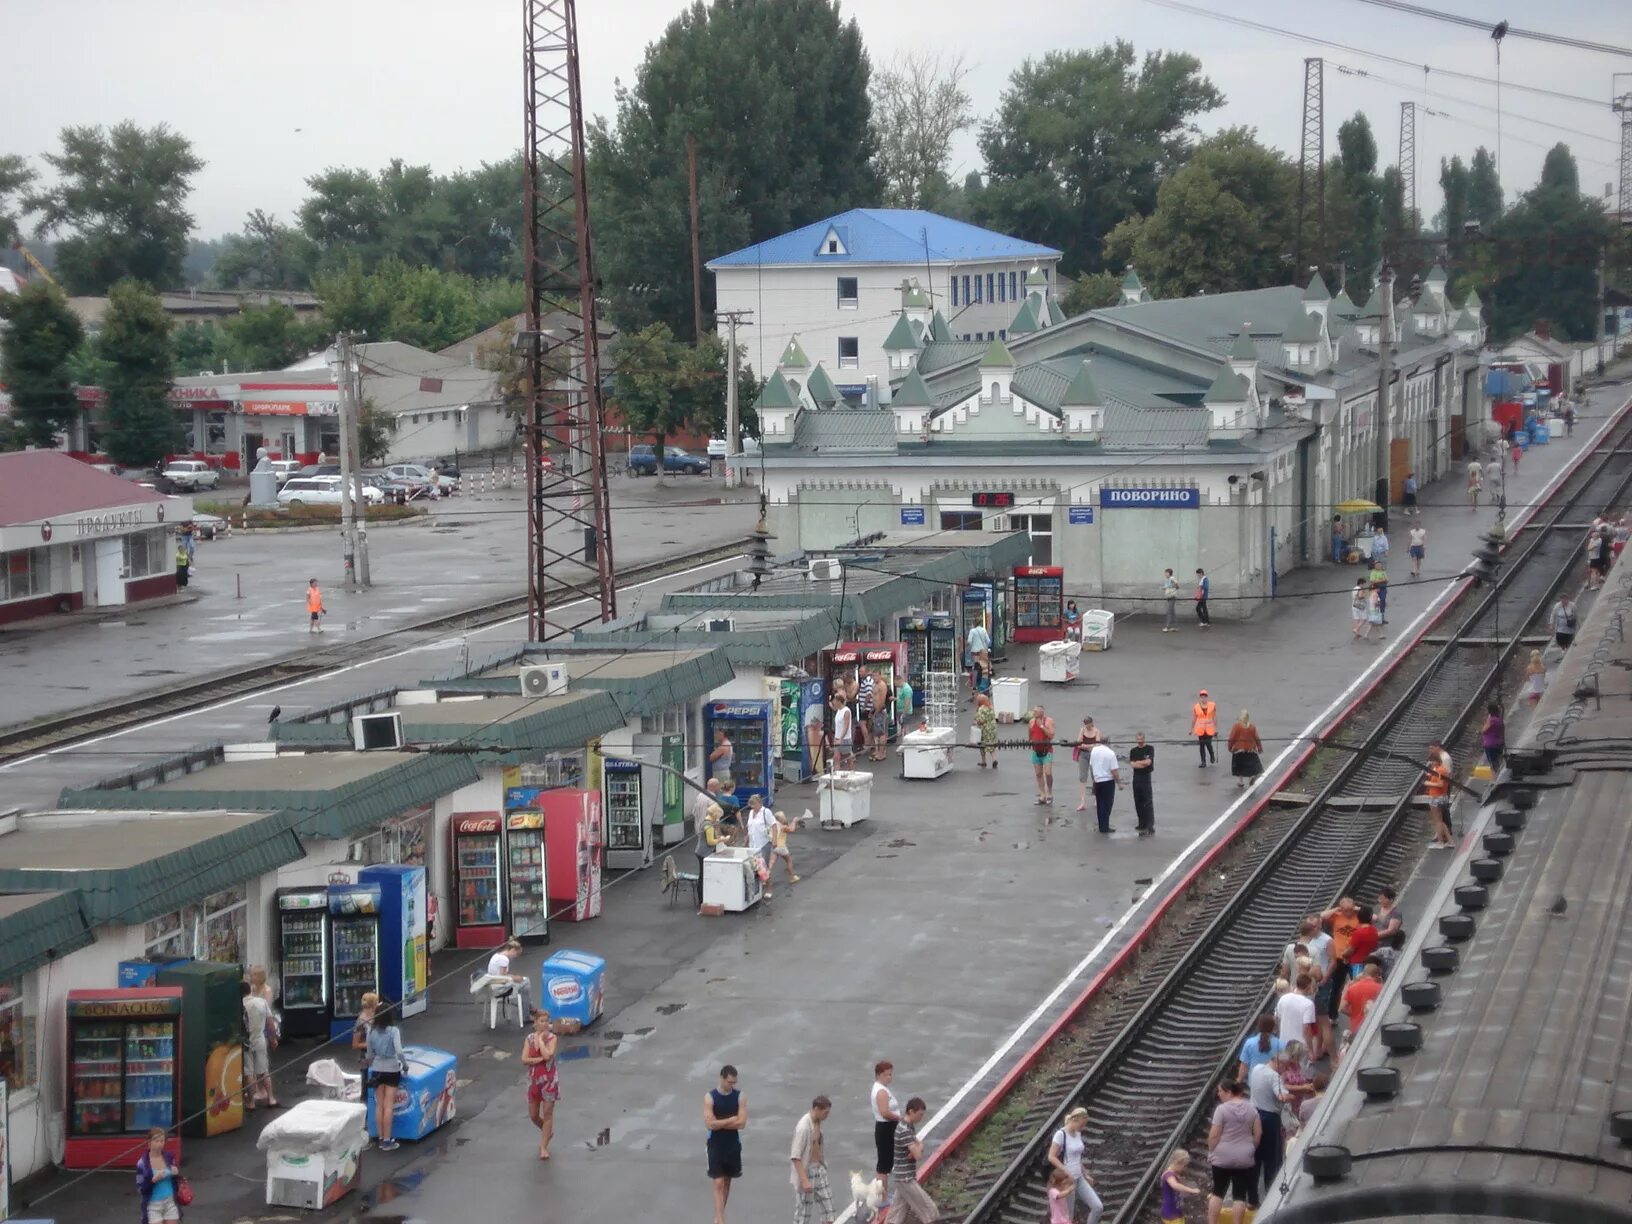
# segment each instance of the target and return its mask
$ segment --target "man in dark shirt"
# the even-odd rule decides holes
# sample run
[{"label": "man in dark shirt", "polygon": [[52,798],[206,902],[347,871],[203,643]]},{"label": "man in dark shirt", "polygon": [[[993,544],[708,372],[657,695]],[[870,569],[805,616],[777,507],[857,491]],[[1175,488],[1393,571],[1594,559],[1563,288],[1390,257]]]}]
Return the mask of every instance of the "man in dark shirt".
[{"label": "man in dark shirt", "polygon": [[917,1165],[922,1153],[922,1143],[917,1136],[917,1126],[922,1123],[927,1108],[922,1098],[914,1097],[908,1100],[894,1136],[894,1160],[890,1183],[894,1201],[888,1216],[888,1224],[932,1224],[940,1215],[935,1203],[917,1182]]},{"label": "man in dark shirt", "polygon": [[1127,752],[1132,774],[1132,790],[1137,820],[1136,826],[1140,837],[1154,834],[1154,813],[1152,784],[1154,764],[1154,746],[1147,743],[1145,735],[1141,732],[1136,735],[1136,745]]}]

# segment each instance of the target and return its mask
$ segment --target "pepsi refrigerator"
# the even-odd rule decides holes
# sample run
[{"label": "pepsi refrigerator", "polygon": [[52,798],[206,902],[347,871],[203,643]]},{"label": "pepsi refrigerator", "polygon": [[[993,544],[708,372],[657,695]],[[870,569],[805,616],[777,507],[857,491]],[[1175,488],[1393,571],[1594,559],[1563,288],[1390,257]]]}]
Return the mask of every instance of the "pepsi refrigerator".
[{"label": "pepsi refrigerator", "polygon": [[422,1013],[428,1005],[427,891],[425,867],[416,865],[373,865],[358,872],[358,884],[378,887],[380,895],[379,971],[382,997],[398,1005],[401,1018]]},{"label": "pepsi refrigerator", "polygon": [[525,941],[547,939],[549,910],[543,812],[535,809],[505,812],[505,857],[506,891],[509,905],[510,934]]},{"label": "pepsi refrigerator", "polygon": [[636,757],[608,756],[602,759],[602,785],[606,843],[605,866],[612,869],[637,869],[649,866],[652,860],[652,827],[661,820],[662,789],[657,769]]},{"label": "pepsi refrigerator", "polygon": [[66,1168],[133,1167],[144,1149],[147,1130],[152,1127],[173,1128],[179,1119],[178,1104],[181,1098],[180,1049],[183,991],[174,987],[69,991],[66,1004],[67,1118],[63,1163]]},{"label": "pepsi refrigerator", "polygon": [[544,841],[547,881],[547,898],[552,914],[563,920],[580,921],[599,916],[602,908],[602,867],[604,847],[601,795],[597,790],[555,789],[540,792],[537,798],[544,820]]},{"label": "pepsi refrigerator", "polygon": [[329,919],[328,888],[321,886],[281,888],[275,895],[279,973],[282,992],[279,1007],[282,1034],[291,1037],[327,1036],[329,1031],[330,988]]},{"label": "pepsi refrigerator", "polygon": [[381,992],[380,937],[381,889],[378,885],[358,883],[351,885],[331,885],[328,889],[330,925],[332,1005],[327,1034],[331,1039],[348,1038],[362,1009],[362,995]]},{"label": "pepsi refrigerator", "polygon": [[454,944],[461,948],[495,947],[503,943],[506,936],[503,864],[501,860],[503,834],[501,814],[494,812],[455,814],[449,824],[453,847],[452,861],[455,908]]},{"label": "pepsi refrigerator", "polygon": [[713,744],[715,730],[723,730],[732,744],[734,752],[733,777],[735,781],[734,794],[740,804],[745,806],[752,795],[760,794],[767,806],[772,805],[774,793],[773,762],[778,730],[776,701],[758,699],[712,701],[705,704],[704,744]]},{"label": "pepsi refrigerator", "polygon": [[960,673],[958,631],[951,613],[929,613],[902,616],[898,618],[898,637],[905,647],[907,678],[913,689],[914,709],[922,709],[925,703],[927,686],[927,674],[935,672]]}]

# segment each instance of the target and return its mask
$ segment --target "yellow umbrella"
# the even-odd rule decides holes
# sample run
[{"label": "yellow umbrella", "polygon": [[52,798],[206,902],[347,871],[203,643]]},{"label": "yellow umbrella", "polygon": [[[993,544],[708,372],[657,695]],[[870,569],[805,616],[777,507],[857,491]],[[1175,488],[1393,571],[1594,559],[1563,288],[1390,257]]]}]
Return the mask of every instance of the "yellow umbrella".
[{"label": "yellow umbrella", "polygon": [[1362,499],[1350,499],[1335,505],[1336,512],[1343,515],[1368,513],[1379,513],[1381,508],[1374,502]]}]

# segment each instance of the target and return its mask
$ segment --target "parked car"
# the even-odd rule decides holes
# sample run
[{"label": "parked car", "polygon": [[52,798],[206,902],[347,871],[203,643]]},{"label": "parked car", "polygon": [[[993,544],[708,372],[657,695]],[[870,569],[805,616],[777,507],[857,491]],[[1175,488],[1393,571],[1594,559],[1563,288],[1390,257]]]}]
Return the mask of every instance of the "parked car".
[{"label": "parked car", "polygon": [[336,463],[325,463],[323,464],[310,464],[301,467],[293,474],[302,477],[324,477],[331,476],[338,477],[340,473],[340,465]]},{"label": "parked car", "polygon": [[[708,460],[679,448],[665,446],[663,465],[665,473],[708,474],[710,469]],[[657,470],[655,447],[647,444],[632,446],[628,458],[628,470],[631,475],[655,475]]]},{"label": "parked car", "polygon": [[161,480],[178,492],[193,492],[203,489],[214,489],[220,484],[220,472],[201,460],[182,459],[169,462],[160,474]]},{"label": "parked car", "polygon": [[[189,521],[193,526],[195,539],[212,540],[226,531],[227,521],[222,517],[206,513],[194,513]],[[182,535],[186,523],[176,526],[176,536]]]},{"label": "parked car", "polygon": [[297,460],[269,460],[270,466],[280,485],[303,471],[303,466]]},{"label": "parked car", "polygon": [[[707,452],[710,459],[724,460],[727,456],[726,440],[722,437],[710,437],[707,446]],[[741,442],[742,454],[751,455],[759,453],[760,445],[758,439],[744,436]]]},{"label": "parked car", "polygon": [[404,463],[388,466],[384,472],[388,480],[422,490],[428,495],[449,496],[458,490],[458,477],[440,474],[422,463]]},{"label": "parked car", "polygon": [[[277,499],[280,506],[299,507],[305,505],[339,505],[341,500],[341,488],[338,476],[328,477],[293,477],[279,491]],[[367,504],[381,504],[385,499],[384,493],[378,488],[365,484],[362,491]]]}]

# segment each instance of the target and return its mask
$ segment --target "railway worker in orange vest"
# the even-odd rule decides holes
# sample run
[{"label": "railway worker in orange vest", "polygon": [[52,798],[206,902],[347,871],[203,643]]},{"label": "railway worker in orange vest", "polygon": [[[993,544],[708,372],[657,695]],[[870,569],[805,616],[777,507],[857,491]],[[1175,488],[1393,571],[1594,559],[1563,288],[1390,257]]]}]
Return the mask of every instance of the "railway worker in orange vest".
[{"label": "railway worker in orange vest", "polygon": [[1200,757],[1199,767],[1204,768],[1210,763],[1216,763],[1216,753],[1213,742],[1216,735],[1216,703],[1211,700],[1206,689],[1200,689],[1198,699],[1192,708],[1193,719],[1192,726],[1192,734],[1197,738]]},{"label": "railway worker in orange vest", "polygon": [[1428,805],[1433,836],[1430,849],[1450,849],[1454,845],[1449,817],[1452,765],[1451,756],[1437,740],[1429,745],[1424,775],[1424,792]]},{"label": "railway worker in orange vest", "polygon": [[317,579],[311,578],[306,594],[306,604],[310,621],[309,633],[321,632],[321,618],[326,612]]}]

